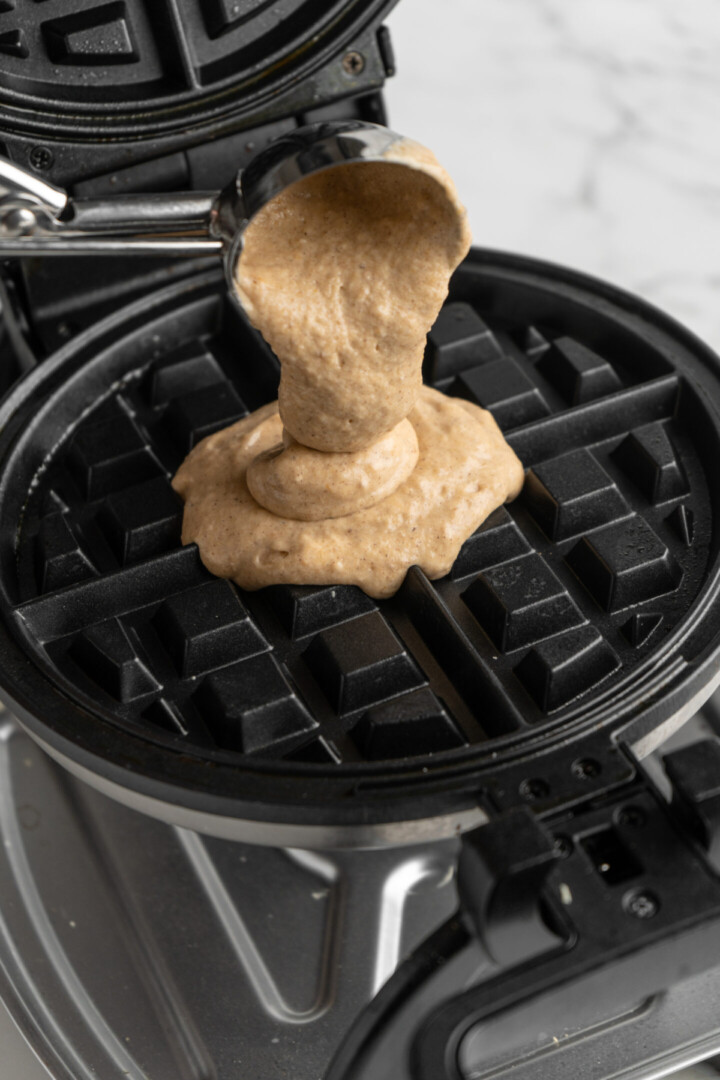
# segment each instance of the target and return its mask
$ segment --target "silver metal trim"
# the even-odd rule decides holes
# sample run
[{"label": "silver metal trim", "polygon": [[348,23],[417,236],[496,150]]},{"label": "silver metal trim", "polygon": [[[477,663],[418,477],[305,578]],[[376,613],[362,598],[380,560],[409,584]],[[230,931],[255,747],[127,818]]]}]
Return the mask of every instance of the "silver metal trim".
[{"label": "silver metal trim", "polygon": [[[630,741],[628,745],[636,757],[641,760],[647,757],[661,746],[699,712],[704,704],[720,686],[720,669],[701,689],[670,717],[651,731],[634,742]],[[620,742],[624,741],[621,731],[620,736]]]},{"label": "silver metal trim", "polygon": [[330,850],[372,849],[412,845],[450,839],[486,823],[489,817],[480,806],[452,814],[414,820],[362,825],[313,825],[256,821],[213,814],[174,805],[129,789],[100,776],[73,761],[32,733],[33,738],[44,751],[76,777],[108,797],[130,808],[171,825],[222,839],[272,847]]},{"label": "silver metal trim", "polygon": [[185,257],[191,258],[222,254],[222,244],[219,240],[200,238],[164,238],[136,237],[126,238],[91,236],[69,232],[51,236],[0,237],[0,258],[21,258],[37,255],[48,257],[60,256],[103,255],[135,255]]},{"label": "silver metal trim", "polygon": [[64,209],[68,202],[67,192],[41,179],[4,158],[0,158],[0,201],[3,205],[10,204],[16,206],[20,203],[36,205],[56,215]]},{"label": "silver metal trim", "polygon": [[[352,122],[342,125],[319,125],[295,131],[288,140],[289,153],[278,160],[275,144],[271,144],[253,159],[252,168],[242,173],[241,184],[247,218],[251,219],[270,201],[283,191],[306,177],[337,166],[355,163],[384,161],[390,148],[404,139],[402,135],[379,125]],[[264,158],[270,162],[266,168],[261,167]]]}]

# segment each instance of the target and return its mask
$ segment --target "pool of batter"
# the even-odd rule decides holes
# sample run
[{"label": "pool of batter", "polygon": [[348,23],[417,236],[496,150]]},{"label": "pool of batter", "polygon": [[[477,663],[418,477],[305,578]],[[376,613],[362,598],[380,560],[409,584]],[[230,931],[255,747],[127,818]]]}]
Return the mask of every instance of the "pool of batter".
[{"label": "pool of batter", "polygon": [[383,161],[346,164],[306,177],[278,195],[258,213],[246,230],[235,283],[242,306],[281,361],[279,400],[200,442],[185,460],[172,483],[185,501],[182,543],[197,542],[203,562],[213,572],[251,590],[272,584],[357,584],[373,597],[388,597],[399,588],[409,567],[417,564],[433,579],[448,573],[464,541],[496,507],[520,493],[524,470],[488,411],[422,386],[421,371],[426,338],[447,294],[450,275],[470,248],[467,218],[452,181],[429,150],[407,139],[393,145]]}]

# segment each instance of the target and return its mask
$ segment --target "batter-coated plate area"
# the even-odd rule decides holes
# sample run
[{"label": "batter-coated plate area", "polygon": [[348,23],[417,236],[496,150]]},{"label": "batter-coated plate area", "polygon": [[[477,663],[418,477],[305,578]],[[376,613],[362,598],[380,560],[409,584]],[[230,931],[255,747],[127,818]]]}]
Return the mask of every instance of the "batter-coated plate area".
[{"label": "batter-coated plate area", "polygon": [[[433,583],[414,568],[396,598],[378,603],[352,587],[275,587],[248,594],[204,571],[194,546],[180,547],[181,504],[169,483],[191,446],[275,396],[279,366],[267,347],[235,312],[214,272],[156,294],[79,338],[20,384],[2,410],[2,634],[0,660],[5,693],[26,725],[58,754],[118,785],[193,811],[309,825],[398,822],[465,812],[473,806],[572,798],[571,785],[623,767],[585,754],[586,740],[602,738],[609,754],[618,731],[640,740],[712,689],[720,622],[711,605],[717,586],[718,361],[702,345],[661,314],[593,280],[531,261],[474,251],[453,279],[450,296],[428,340],[425,376],[431,385],[490,409],[528,471],[523,495],[499,510],[466,542],[450,576]],[[577,745],[570,769],[554,751]]]}]

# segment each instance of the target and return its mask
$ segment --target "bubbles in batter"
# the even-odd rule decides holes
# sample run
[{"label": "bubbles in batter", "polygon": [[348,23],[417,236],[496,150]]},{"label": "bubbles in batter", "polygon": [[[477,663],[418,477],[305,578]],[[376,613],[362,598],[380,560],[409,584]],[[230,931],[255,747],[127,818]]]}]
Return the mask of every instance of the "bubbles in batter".
[{"label": "bubbles in batter", "polygon": [[421,369],[426,337],[447,294],[449,276],[470,248],[469,228],[452,181],[427,149],[405,139],[391,148],[384,161],[339,166],[308,177],[279,194],[258,213],[247,229],[237,272],[237,290],[246,312],[282,361],[279,400],[200,443],[181,466],[173,485],[185,500],[183,543],[197,541],[204,564],[212,571],[250,589],[281,582],[299,584],[358,584],[374,597],[389,596],[399,587],[409,566],[419,564],[432,579],[448,572],[463,542],[495,507],[519,493],[524,470],[488,412],[421,386]]}]

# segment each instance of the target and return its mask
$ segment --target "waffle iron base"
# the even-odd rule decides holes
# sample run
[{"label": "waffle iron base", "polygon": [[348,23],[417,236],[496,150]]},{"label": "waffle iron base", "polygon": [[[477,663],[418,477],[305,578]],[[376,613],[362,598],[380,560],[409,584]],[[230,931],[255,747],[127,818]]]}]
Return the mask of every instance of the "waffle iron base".
[{"label": "waffle iron base", "polygon": [[[406,956],[454,912],[458,899],[454,870],[459,844],[453,841],[383,851],[322,853],[270,850],[205,837],[143,817],[68,776],[5,713],[0,724],[0,994],[30,1046],[55,1080],[100,1076],[105,1080],[178,1080],[245,1075],[264,1080],[290,1074],[298,1080],[321,1078],[351,1023]],[[585,998],[559,1028],[550,1025],[540,1009],[527,1026],[517,1025],[515,1014],[496,1020],[491,1037],[484,1031],[480,1058],[463,1075],[529,1080],[591,1075],[618,1080],[652,1080],[720,1052],[720,1025],[717,1014],[720,972],[715,969],[606,1014]],[[496,969],[488,957],[476,978],[489,979]]]},{"label": "waffle iron base", "polygon": [[199,439],[275,396],[279,366],[263,342],[235,313],[214,271],[158,291],[86,332],[19,383],[0,409],[0,670],[1,692],[23,725],[49,752],[103,791],[164,820],[234,839],[310,847],[384,846],[451,836],[517,804],[530,803],[541,814],[620,784],[632,771],[623,746],[643,756],[697,709],[719,679],[717,463],[720,446],[720,366],[713,354],[664,315],[604,284],[544,263],[474,250],[453,279],[449,299],[428,339],[425,376],[432,385],[490,408],[529,472],[522,498],[497,512],[466,542],[449,577],[432,583],[415,567],[395,598],[377,604],[355,588],[274,588],[247,594],[205,572],[194,546],[179,546],[181,507],[168,482],[185,454]]}]

